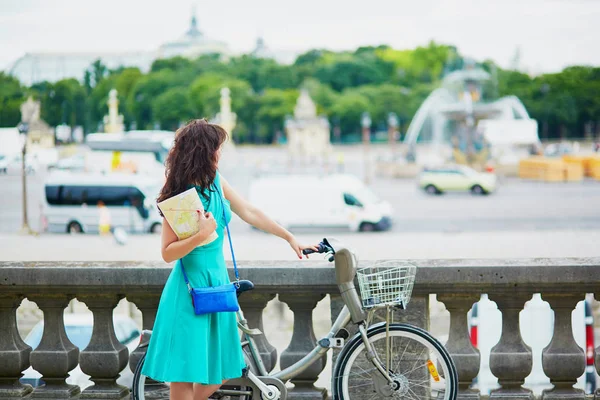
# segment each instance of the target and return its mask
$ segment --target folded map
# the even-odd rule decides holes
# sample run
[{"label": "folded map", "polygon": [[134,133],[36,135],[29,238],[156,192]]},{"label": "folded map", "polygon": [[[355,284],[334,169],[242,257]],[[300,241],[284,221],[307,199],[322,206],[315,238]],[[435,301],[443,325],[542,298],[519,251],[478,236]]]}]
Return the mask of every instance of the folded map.
[{"label": "folded map", "polygon": [[[193,235],[199,231],[198,215],[198,211],[204,213],[203,205],[195,187],[178,194],[157,204],[169,224],[177,236],[179,240],[185,239]],[[215,230],[200,246],[211,243],[219,237]]]}]

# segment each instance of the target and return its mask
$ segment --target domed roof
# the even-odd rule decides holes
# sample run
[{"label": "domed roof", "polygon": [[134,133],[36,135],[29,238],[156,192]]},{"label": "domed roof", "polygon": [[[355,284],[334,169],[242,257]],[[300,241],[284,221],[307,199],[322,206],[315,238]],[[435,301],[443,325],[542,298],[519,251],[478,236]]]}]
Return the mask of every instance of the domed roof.
[{"label": "domed roof", "polygon": [[217,53],[226,55],[230,53],[230,49],[226,43],[206,37],[199,28],[197,19],[194,12],[191,18],[190,27],[180,38],[174,41],[168,42],[160,46],[159,51],[159,56],[165,58],[177,56],[192,57],[196,57],[203,54]]}]

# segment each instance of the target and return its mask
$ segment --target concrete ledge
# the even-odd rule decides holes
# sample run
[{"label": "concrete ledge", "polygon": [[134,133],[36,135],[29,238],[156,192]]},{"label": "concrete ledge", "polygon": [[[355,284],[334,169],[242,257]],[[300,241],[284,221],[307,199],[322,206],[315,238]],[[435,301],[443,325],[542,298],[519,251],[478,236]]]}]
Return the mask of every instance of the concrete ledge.
[{"label": "concrete ledge", "polygon": [[[589,258],[494,260],[397,260],[398,264],[411,263],[419,266],[414,290],[415,294],[441,293],[454,293],[462,291],[471,291],[480,293],[513,291],[528,292],[576,292],[587,293],[600,291],[600,258]],[[136,293],[160,292],[174,266],[158,262],[0,262],[0,293],[31,293],[41,289],[45,292],[68,293],[95,292]],[[278,261],[241,261],[240,278],[254,280],[258,291],[293,291],[319,290],[328,293],[337,291],[333,264],[321,261],[300,262]],[[234,275],[229,263],[230,276]]]}]

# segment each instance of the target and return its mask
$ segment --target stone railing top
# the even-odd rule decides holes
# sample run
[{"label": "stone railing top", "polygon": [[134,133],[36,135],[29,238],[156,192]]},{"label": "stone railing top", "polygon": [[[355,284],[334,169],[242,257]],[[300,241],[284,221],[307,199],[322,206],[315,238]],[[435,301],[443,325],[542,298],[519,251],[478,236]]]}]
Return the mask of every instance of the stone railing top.
[{"label": "stone railing top", "polygon": [[[458,293],[462,292],[481,293],[517,291],[531,293],[548,291],[589,293],[600,292],[600,257],[594,258],[514,259],[417,260],[397,260],[399,265],[410,262],[418,267],[417,276],[414,288],[414,293]],[[0,293],[28,293],[36,291],[70,293],[85,291],[131,294],[157,291],[161,290],[173,266],[162,262],[90,262],[0,262]],[[242,279],[252,277],[258,291],[292,291],[320,290],[326,293],[336,292],[334,264],[323,261],[312,260],[308,261],[240,261],[240,275]],[[371,264],[364,261],[363,266]]]}]

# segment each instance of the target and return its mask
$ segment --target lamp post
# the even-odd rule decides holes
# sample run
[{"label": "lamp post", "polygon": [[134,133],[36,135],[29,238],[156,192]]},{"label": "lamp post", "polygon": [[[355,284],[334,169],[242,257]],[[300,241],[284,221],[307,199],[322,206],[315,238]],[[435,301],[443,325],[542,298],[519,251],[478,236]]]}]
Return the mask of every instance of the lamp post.
[{"label": "lamp post", "polygon": [[547,96],[551,88],[549,84],[545,83],[541,86],[540,91],[543,95],[544,109],[544,118],[542,130],[542,135],[543,137],[547,142],[548,138],[548,105]]},{"label": "lamp post", "polygon": [[26,167],[27,141],[27,137],[29,129],[29,125],[25,122],[21,122],[17,127],[21,138],[23,142],[22,151],[22,172],[21,170],[22,178],[22,218],[23,216],[21,232],[25,234],[29,234],[33,232],[32,231],[28,224],[27,201],[27,183],[26,178],[27,174]]},{"label": "lamp post", "polygon": [[366,184],[369,184],[370,180],[369,150],[370,146],[370,129],[372,121],[370,116],[368,112],[364,112],[361,117],[362,134],[362,138],[364,151],[364,179]]},{"label": "lamp post", "polygon": [[396,152],[398,136],[398,118],[395,112],[390,112],[388,115],[388,138],[392,153],[393,160],[396,158]]}]

